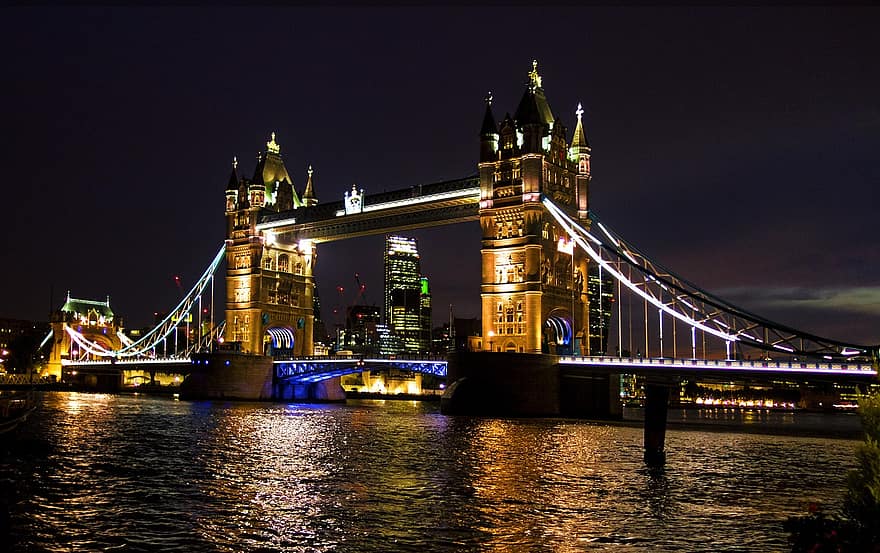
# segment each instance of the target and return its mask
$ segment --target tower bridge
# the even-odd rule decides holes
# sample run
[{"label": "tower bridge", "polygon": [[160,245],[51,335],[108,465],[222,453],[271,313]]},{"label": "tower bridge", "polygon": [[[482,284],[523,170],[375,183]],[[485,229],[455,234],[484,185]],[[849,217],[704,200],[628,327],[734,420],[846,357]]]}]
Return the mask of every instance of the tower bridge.
[{"label": "tower bridge", "polygon": [[[204,385],[213,377],[221,395],[238,386],[230,380],[255,371],[271,384],[258,383],[256,397],[277,397],[278,383],[317,383],[366,368],[407,364],[410,370],[446,375],[450,385],[444,397],[444,412],[479,412],[547,415],[574,414],[614,416],[619,408],[619,373],[646,376],[646,455],[662,455],[667,401],[670,387],[682,378],[835,379],[856,382],[875,382],[880,348],[828,339],[772,322],[720,299],[652,260],[599,219],[590,204],[591,154],[580,104],[576,107],[574,131],[570,135],[561,117],[551,109],[535,62],[517,108],[497,123],[489,94],[479,134],[478,176],[368,194],[355,185],[340,199],[320,204],[311,166],[301,193],[295,187],[273,132],[251,178],[241,176],[235,159],[225,192],[226,240],[213,263],[175,312],[144,339],[117,349],[64,330],[95,355],[113,358],[156,351],[185,311],[201,301],[221,257],[226,260],[224,341],[234,347],[216,358],[200,354],[192,358]],[[318,244],[348,238],[431,226],[478,221],[481,229],[481,332],[478,351],[451,353],[448,360],[314,359],[314,268]],[[623,300],[638,307],[636,316],[622,310]]]}]

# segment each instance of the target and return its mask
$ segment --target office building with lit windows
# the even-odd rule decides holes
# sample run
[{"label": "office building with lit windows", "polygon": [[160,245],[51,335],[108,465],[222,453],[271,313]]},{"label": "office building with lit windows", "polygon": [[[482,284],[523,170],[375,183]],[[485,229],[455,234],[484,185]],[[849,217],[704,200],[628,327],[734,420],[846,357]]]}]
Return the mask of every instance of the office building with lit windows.
[{"label": "office building with lit windows", "polygon": [[615,301],[615,280],[609,272],[603,271],[598,264],[590,264],[588,271],[587,291],[589,299],[589,337],[590,353],[594,355],[615,354],[617,346],[613,346],[615,351],[608,352],[609,335],[611,328],[611,319]]},{"label": "office building with lit windows", "polygon": [[391,350],[381,352],[389,354],[406,352],[416,354],[430,351],[431,312],[427,278],[423,279],[420,269],[420,260],[416,238],[391,235],[386,237],[384,252],[384,280],[385,306],[384,319],[389,331],[396,339],[388,342]]}]

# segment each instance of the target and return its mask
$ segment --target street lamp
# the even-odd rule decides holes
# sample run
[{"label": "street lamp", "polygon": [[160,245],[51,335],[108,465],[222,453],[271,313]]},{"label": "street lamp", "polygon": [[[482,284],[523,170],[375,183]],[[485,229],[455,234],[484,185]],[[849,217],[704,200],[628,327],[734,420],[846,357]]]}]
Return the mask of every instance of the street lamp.
[{"label": "street lamp", "polygon": [[488,331],[489,345],[489,352],[493,351],[493,340],[495,333],[491,330]]}]

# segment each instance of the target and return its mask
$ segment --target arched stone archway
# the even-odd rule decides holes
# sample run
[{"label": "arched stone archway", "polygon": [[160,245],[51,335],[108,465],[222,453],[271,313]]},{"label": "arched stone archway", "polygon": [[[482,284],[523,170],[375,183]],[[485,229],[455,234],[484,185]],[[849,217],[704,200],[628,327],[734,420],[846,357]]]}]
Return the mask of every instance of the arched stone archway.
[{"label": "arched stone archway", "polygon": [[295,340],[295,331],[291,328],[274,326],[266,328],[263,338],[263,353],[266,355],[276,356],[293,355]]},{"label": "arched stone archway", "polygon": [[573,332],[571,318],[569,313],[562,310],[553,310],[544,322],[544,343],[547,353],[562,355],[570,355],[573,351]]}]

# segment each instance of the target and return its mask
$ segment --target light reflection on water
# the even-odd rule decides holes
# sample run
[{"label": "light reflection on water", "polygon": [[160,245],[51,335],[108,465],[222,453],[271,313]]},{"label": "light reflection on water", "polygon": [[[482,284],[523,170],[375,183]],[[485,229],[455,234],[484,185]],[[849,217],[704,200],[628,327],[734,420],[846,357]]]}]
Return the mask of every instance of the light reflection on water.
[{"label": "light reflection on water", "polygon": [[[787,543],[780,523],[813,500],[832,509],[839,505],[847,469],[853,467],[854,440],[669,428],[667,467],[651,471],[642,464],[642,429],[636,425],[613,425],[561,419],[482,419],[440,416],[434,403],[361,401],[344,405],[184,402],[158,398],[47,393],[35,421],[0,447],[0,477],[11,515],[8,540],[14,551],[90,551],[123,549],[127,551],[585,551],[784,551]],[[773,425],[758,413],[740,422]]]}]

